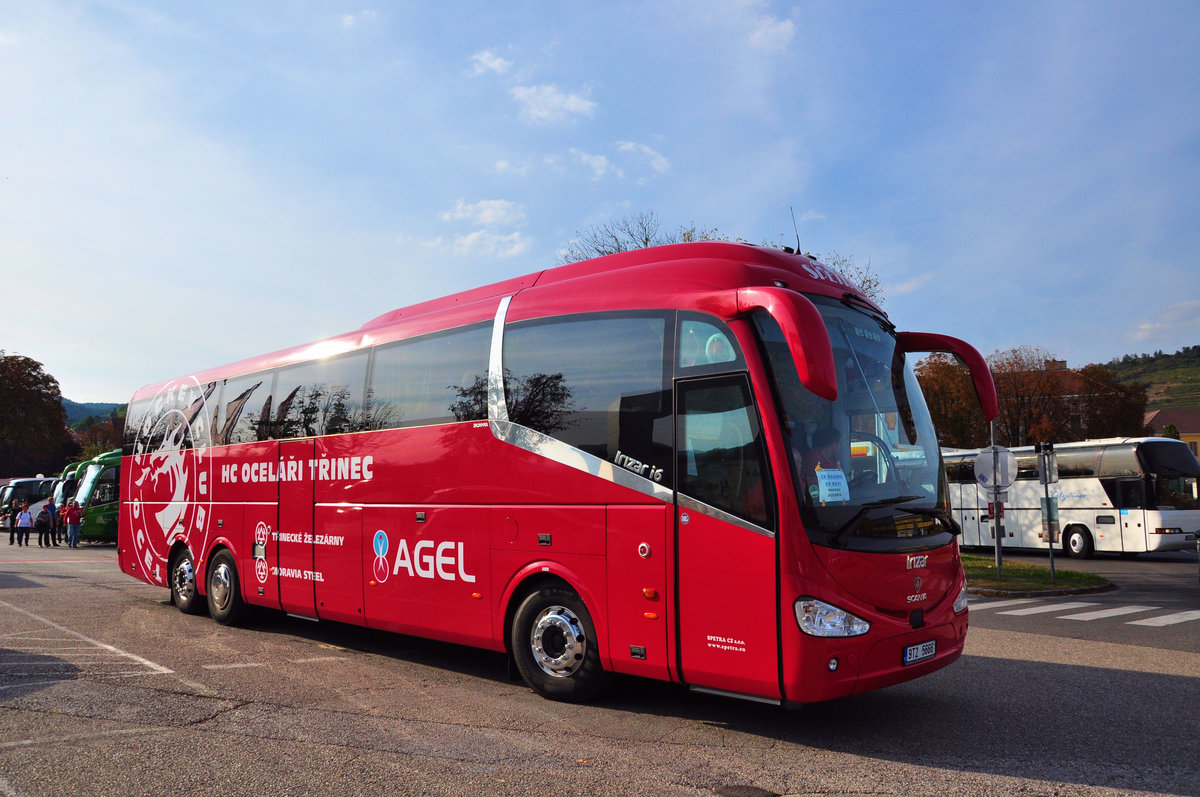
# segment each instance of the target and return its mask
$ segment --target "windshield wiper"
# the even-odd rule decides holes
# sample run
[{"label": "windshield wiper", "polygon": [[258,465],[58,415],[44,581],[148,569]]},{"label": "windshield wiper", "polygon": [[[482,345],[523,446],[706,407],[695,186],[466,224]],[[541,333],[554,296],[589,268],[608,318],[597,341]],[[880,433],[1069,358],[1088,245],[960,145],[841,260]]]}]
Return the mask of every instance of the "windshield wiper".
[{"label": "windshield wiper", "polygon": [[857,529],[865,515],[872,510],[891,505],[899,504],[925,497],[921,495],[904,495],[864,503],[847,522],[843,524],[833,536],[833,543],[839,545],[843,544],[845,538]]},{"label": "windshield wiper", "polygon": [[961,526],[956,522],[950,512],[938,507],[909,507],[904,510],[913,514],[933,517],[943,522],[948,528],[950,533],[954,536],[960,536],[962,532]]}]

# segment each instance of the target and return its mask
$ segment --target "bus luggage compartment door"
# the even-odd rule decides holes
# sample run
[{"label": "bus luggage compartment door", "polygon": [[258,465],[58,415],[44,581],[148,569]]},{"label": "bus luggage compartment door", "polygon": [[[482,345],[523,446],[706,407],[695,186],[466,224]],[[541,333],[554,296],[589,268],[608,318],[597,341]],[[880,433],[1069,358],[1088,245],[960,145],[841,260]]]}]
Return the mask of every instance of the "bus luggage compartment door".
[{"label": "bus luggage compartment door", "polygon": [[310,464],[315,460],[315,442],[311,439],[280,442],[279,472],[289,476],[279,480],[277,565],[276,572],[281,607],[284,611],[310,617],[316,617],[315,583],[311,576],[315,570],[313,538],[314,496],[313,470]]}]

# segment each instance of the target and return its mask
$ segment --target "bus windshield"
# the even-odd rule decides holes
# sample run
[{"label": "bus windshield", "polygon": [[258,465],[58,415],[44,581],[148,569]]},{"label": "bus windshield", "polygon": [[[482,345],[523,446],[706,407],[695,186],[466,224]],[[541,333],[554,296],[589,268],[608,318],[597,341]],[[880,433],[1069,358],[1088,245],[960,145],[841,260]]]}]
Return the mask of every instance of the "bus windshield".
[{"label": "bus windshield", "polygon": [[85,503],[90,495],[94,484],[102,469],[100,465],[92,463],[86,466],[84,473],[79,480],[75,494],[75,498],[81,501],[81,505]]},{"label": "bus windshield", "polygon": [[808,296],[825,320],[838,369],[838,398],[832,402],[808,392],[801,383],[779,327],[765,312],[755,316],[784,415],[783,425],[790,435],[794,484],[810,538],[817,544],[866,550],[886,551],[945,545],[956,530],[950,517],[940,450],[924,398],[908,358],[897,349],[895,329],[885,318],[859,305],[820,296]]},{"label": "bus windshield", "polygon": [[1138,445],[1138,452],[1143,461],[1145,469],[1152,481],[1153,502],[1159,509],[1195,509],[1200,507],[1200,496],[1197,485],[1200,474],[1200,464],[1185,443],[1176,441],[1152,440]]}]

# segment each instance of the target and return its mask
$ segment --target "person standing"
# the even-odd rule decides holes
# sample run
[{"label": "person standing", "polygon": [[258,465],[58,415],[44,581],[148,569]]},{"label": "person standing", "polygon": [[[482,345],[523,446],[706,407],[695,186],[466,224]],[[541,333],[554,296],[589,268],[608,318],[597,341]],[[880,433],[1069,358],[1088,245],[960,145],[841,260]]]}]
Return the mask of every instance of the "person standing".
[{"label": "person standing", "polygon": [[50,547],[52,543],[52,536],[51,517],[49,512],[44,504],[37,514],[34,521],[34,527],[37,531],[38,535],[38,547]]},{"label": "person standing", "polygon": [[46,509],[50,515],[51,541],[54,547],[58,547],[61,537],[60,528],[60,524],[58,516],[58,509],[54,502],[52,496],[46,500]]},{"label": "person standing", "polygon": [[20,511],[17,515],[17,528],[18,544],[28,545],[30,537],[33,521],[32,515],[29,511],[29,504],[24,502]]},{"label": "person standing", "polygon": [[22,542],[17,535],[16,524],[18,508],[15,501],[10,508],[9,513],[4,518],[4,523],[9,527],[10,533],[10,546],[15,540],[19,547]]},{"label": "person standing", "polygon": [[82,516],[82,511],[79,507],[77,501],[72,500],[68,508],[64,511],[65,519],[68,531],[67,536],[67,543],[69,548],[78,548],[79,535]]}]

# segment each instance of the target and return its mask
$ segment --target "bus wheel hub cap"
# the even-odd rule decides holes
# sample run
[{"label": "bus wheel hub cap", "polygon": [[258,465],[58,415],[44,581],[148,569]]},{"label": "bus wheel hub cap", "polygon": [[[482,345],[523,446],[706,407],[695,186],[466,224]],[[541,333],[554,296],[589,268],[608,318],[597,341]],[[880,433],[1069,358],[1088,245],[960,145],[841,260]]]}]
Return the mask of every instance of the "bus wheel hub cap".
[{"label": "bus wheel hub cap", "polygon": [[531,634],[531,645],[535,660],[545,673],[553,677],[567,677],[573,674],[582,664],[586,650],[586,641],[580,618],[564,606],[551,606],[541,612],[534,623]]}]

